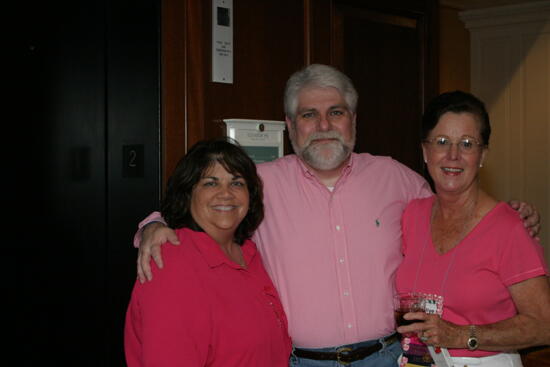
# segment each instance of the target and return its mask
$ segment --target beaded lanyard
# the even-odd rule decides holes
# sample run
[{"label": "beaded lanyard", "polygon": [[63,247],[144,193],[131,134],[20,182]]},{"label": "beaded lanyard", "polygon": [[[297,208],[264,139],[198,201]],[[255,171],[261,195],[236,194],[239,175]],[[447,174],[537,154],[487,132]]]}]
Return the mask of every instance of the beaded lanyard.
[{"label": "beaded lanyard", "polygon": [[[447,365],[445,358],[440,354],[443,349],[430,346],[427,347],[423,342],[421,345],[417,337],[412,338],[404,338],[402,342],[404,353],[401,365],[405,365],[414,366],[416,361],[418,366],[430,363],[434,364],[434,360],[438,359],[438,365]],[[454,264],[457,250],[456,245],[449,261],[440,286],[439,294],[431,294],[419,293],[424,297],[423,308],[426,313],[442,315],[445,287],[449,274]],[[417,286],[420,273],[424,261],[426,249],[431,241],[431,220],[427,229],[428,235],[423,245],[419,262],[417,266],[414,283],[411,292],[416,293]],[[419,222],[417,219],[416,226],[417,233],[419,228]],[[448,352],[445,350],[442,352],[448,356]]]}]

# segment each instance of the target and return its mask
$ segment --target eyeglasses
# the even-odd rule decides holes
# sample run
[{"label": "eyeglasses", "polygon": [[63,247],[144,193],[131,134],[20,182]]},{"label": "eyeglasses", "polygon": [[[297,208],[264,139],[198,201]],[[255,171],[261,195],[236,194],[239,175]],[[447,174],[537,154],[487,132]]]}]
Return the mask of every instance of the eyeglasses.
[{"label": "eyeglasses", "polygon": [[480,147],[484,147],[486,145],[477,141],[476,139],[468,137],[464,137],[457,142],[454,142],[450,139],[444,136],[438,136],[431,139],[424,140],[424,142],[430,144],[433,149],[438,152],[447,152],[453,144],[457,145],[460,152],[465,154],[472,153],[476,152]]}]

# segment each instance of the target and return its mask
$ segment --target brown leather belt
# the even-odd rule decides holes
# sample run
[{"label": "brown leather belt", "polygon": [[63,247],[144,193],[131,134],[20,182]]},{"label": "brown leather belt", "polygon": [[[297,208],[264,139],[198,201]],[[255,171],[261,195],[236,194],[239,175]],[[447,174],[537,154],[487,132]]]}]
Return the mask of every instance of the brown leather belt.
[{"label": "brown leather belt", "polygon": [[[354,349],[347,347],[340,348],[335,352],[321,352],[295,348],[293,354],[298,357],[315,360],[335,360],[342,364],[348,364],[356,361],[361,360],[382,349],[383,344],[379,342],[370,346],[361,347]],[[388,345],[398,340],[398,334],[394,333],[384,339],[384,344]]]}]

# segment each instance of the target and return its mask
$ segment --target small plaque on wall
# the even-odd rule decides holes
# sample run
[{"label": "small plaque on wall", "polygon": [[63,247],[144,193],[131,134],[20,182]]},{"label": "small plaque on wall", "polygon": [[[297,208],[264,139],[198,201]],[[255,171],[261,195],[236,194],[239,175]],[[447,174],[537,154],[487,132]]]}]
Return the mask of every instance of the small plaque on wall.
[{"label": "small plaque on wall", "polygon": [[226,135],[236,140],[250,156],[255,163],[260,163],[274,160],[284,155],[284,139],[285,121],[242,119],[225,119],[224,121],[226,128]]},{"label": "small plaque on wall", "polygon": [[233,0],[212,0],[212,81],[215,82],[233,84]]}]

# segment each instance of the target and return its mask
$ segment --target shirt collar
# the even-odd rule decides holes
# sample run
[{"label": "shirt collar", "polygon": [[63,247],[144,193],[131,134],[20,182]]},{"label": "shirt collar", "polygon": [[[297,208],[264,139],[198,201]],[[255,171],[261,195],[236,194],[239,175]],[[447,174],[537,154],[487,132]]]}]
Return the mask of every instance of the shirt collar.
[{"label": "shirt collar", "polygon": [[[230,260],[222,251],[219,244],[212,239],[207,233],[203,232],[194,231],[188,228],[183,228],[184,238],[189,239],[201,254],[207,263],[212,268],[226,264],[232,268],[243,269],[239,265]],[[251,240],[246,240],[241,247],[244,259],[247,266],[251,263],[257,252],[256,246]]]},{"label": "shirt collar", "polygon": [[[352,152],[348,161],[345,167],[343,168],[342,173],[335,186],[338,186],[338,183],[344,178],[348,176],[353,168],[356,153]],[[307,166],[301,158],[296,155],[295,156],[295,157],[299,164],[299,166],[304,176],[308,178],[317,180],[317,179],[314,173],[310,171],[309,167]]]}]

